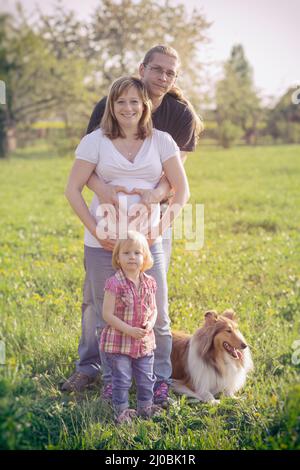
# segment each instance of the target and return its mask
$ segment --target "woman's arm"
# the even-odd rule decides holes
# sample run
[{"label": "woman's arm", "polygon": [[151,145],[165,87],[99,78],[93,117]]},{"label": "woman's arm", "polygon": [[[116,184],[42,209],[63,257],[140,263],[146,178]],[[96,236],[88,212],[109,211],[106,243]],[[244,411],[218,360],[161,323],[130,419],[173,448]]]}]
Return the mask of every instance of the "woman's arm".
[{"label": "woman's arm", "polygon": [[134,327],[132,327],[122,320],[114,315],[115,307],[116,296],[110,291],[106,290],[104,294],[103,308],[102,311],[103,319],[111,326],[117,330],[125,334],[133,337],[137,339],[141,339],[145,336],[147,332],[145,329]]},{"label": "woman's arm", "polygon": [[75,160],[69,176],[69,179],[65,191],[65,195],[74,211],[84,225],[90,232],[93,236],[97,237],[96,232],[96,220],[92,216],[86,204],[82,195],[82,191],[90,176],[94,170],[96,166],[95,164],[79,159]]}]

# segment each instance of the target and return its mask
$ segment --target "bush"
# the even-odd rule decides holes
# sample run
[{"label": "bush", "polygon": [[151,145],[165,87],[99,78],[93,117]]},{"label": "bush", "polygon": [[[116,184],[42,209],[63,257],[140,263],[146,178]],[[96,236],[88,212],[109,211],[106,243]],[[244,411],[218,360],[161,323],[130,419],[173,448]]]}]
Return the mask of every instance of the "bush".
[{"label": "bush", "polygon": [[300,123],[294,122],[282,121],[278,121],[276,124],[276,129],[278,137],[285,143],[294,143],[292,144],[300,143]]},{"label": "bush", "polygon": [[219,126],[218,135],[219,143],[225,148],[229,148],[235,144],[242,136],[243,134],[243,130],[228,120],[224,120]]}]

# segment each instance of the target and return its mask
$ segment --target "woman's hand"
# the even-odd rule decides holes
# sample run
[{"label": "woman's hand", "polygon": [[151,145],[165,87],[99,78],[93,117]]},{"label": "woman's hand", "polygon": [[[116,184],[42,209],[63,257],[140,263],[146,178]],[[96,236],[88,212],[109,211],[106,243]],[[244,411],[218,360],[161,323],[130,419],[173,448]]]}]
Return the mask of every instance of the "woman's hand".
[{"label": "woman's hand", "polygon": [[147,238],[147,240],[149,248],[153,245],[156,239],[154,238],[150,239],[152,238]]},{"label": "woman's hand", "polygon": [[[141,198],[139,202],[131,207],[128,212],[128,221],[131,226],[135,230],[137,230],[145,234],[150,230],[151,226],[151,222],[152,214],[151,210],[153,204],[157,205],[161,199],[161,192],[158,188],[152,189],[133,188],[130,194],[138,194]],[[136,206],[139,206],[137,211]]]},{"label": "woman's hand", "polygon": [[161,193],[159,189],[158,188],[152,189],[150,189],[134,188],[130,193],[132,194],[136,194],[140,195],[141,199],[138,203],[143,204],[149,209],[151,208],[151,204],[156,204],[160,202],[161,200]]},{"label": "woman's hand", "polygon": [[101,239],[103,240],[98,239],[99,243],[103,249],[105,249],[107,251],[113,251],[117,240],[113,239],[105,238],[107,239]]},{"label": "woman's hand", "polygon": [[161,234],[159,231],[159,226],[152,226],[150,231],[149,231],[147,235],[145,235],[148,243],[148,246],[151,247],[154,243],[156,240]]},{"label": "woman's hand", "polygon": [[100,200],[102,204],[109,204],[115,207],[118,218],[119,204],[118,193],[123,192],[129,194],[128,190],[124,186],[107,184],[102,177],[93,172],[90,177],[87,183],[88,188],[92,190],[97,196]]},{"label": "woman's hand", "polygon": [[119,202],[118,193],[121,192],[128,194],[130,194],[130,193],[124,186],[116,185],[105,184],[105,189],[101,194],[100,199],[101,197],[101,203],[107,204],[111,204],[116,208],[117,216],[118,218]]}]

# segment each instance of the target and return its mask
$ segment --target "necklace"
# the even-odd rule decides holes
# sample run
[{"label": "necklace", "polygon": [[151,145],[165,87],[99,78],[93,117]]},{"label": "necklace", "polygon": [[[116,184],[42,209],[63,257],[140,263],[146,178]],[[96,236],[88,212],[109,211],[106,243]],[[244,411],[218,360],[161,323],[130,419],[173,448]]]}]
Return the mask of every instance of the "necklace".
[{"label": "necklace", "polygon": [[127,146],[127,142],[125,145],[125,141],[122,142],[121,147],[123,147],[125,150],[125,154],[127,159],[131,161],[134,159],[140,148],[142,143],[140,140],[136,140],[129,146]]}]

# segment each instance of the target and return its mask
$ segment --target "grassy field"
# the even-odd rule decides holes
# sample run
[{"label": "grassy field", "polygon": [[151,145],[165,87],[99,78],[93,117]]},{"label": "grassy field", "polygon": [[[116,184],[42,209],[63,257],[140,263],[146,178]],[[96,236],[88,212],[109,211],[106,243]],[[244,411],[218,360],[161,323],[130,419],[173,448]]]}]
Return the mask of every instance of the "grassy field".
[{"label": "grassy field", "polygon": [[220,405],[190,404],[182,397],[167,413],[150,421],[137,420],[134,425],[115,427],[111,410],[99,401],[99,384],[80,396],[61,394],[58,384],[73,371],[80,332],[81,289],[83,278],[83,230],[63,195],[66,179],[72,163],[72,158],[60,158],[40,142],[37,146],[18,151],[9,161],[0,161],[0,313],[0,337],[6,346],[6,364],[0,367],[0,448],[13,449],[300,449],[299,424],[300,399],[299,368],[292,356],[299,358],[300,354],[292,348],[293,342],[300,339],[300,291],[299,268],[300,264],[299,219],[300,146],[293,146],[222,149],[203,147],[188,159],[187,168],[193,201],[205,204],[205,244],[199,252],[185,252],[183,242],[175,242],[169,277],[170,311],[173,327],[191,332],[201,324],[204,310],[234,308],[239,316],[241,329],[252,349],[255,369],[237,401],[223,397]]}]

